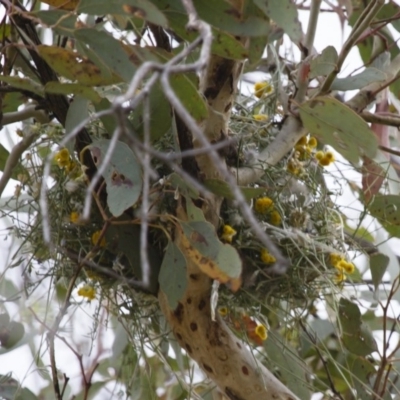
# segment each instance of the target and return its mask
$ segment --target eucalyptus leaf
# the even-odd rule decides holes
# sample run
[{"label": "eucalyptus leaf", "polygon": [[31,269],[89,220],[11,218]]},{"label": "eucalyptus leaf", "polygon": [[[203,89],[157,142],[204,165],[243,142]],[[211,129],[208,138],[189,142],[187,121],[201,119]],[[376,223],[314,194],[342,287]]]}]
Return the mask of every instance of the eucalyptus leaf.
[{"label": "eucalyptus leaf", "polygon": [[162,12],[149,0],[112,0],[114,1],[106,0],[81,0],[79,4],[77,12],[94,15],[112,14],[121,14],[143,19],[152,23],[166,28],[168,25],[166,18]]},{"label": "eucalyptus leaf", "polygon": [[79,96],[75,96],[69,106],[66,118],[65,126],[66,134],[71,133],[75,128],[77,126],[89,116],[88,107],[89,103],[87,99]]},{"label": "eucalyptus leaf", "polygon": [[376,253],[369,256],[370,272],[371,270],[372,279],[375,289],[376,290],[377,290],[382,280],[384,274],[389,264],[390,259],[387,255],[380,253]]},{"label": "eucalyptus leaf", "polygon": [[344,298],[341,298],[339,304],[339,313],[338,313],[341,329],[343,333],[342,340],[346,348],[352,353],[361,356],[366,356],[377,350],[377,346],[372,334],[367,325],[362,320],[360,311],[357,305]]},{"label": "eucalyptus leaf", "polygon": [[[89,46],[92,51],[96,53],[99,58],[117,75],[126,81],[129,82],[134,74],[135,70],[135,66],[131,61],[121,42],[115,39],[109,34],[103,31],[98,31],[94,29],[84,28],[75,31],[74,35],[76,39]],[[103,51],[106,47],[107,51]]]},{"label": "eucalyptus leaf", "polygon": [[10,76],[0,75],[0,81],[6,82],[7,83],[12,87],[32,92],[40,96],[44,96],[44,91],[43,86],[38,83],[35,81],[29,78],[23,78],[16,76]]},{"label": "eucalyptus leaf", "polygon": [[310,79],[314,78],[318,76],[326,76],[332,72],[336,67],[338,56],[336,49],[332,46],[329,46],[324,49],[320,55],[318,55],[310,61],[310,70],[309,77]]},{"label": "eucalyptus leaf", "polygon": [[298,13],[296,5],[290,0],[253,0],[256,5],[270,18],[278,24],[289,36],[294,43],[300,43],[303,37],[302,27],[298,17]]},{"label": "eucalyptus leaf", "polygon": [[378,69],[374,68],[367,68],[358,74],[346,77],[347,78],[336,78],[333,82],[331,86],[331,90],[346,91],[351,90],[360,89],[374,82],[385,81],[388,77],[386,73]]},{"label": "eucalyptus leaf", "polygon": [[62,94],[67,95],[72,94],[83,97],[93,102],[93,103],[97,103],[101,101],[101,97],[94,89],[90,87],[72,83],[62,83],[51,81],[46,84],[44,89],[46,93],[57,94]]},{"label": "eucalyptus leaf", "polygon": [[172,310],[175,310],[178,305],[179,300],[182,298],[186,290],[187,284],[186,264],[186,260],[182,253],[173,241],[169,241],[164,257],[159,275],[159,281],[160,287],[167,297],[169,305]]},{"label": "eucalyptus leaf", "polygon": [[381,195],[379,194],[374,196],[368,207],[369,212],[375,217],[379,219],[386,226],[392,226],[395,228],[400,228],[400,195]]},{"label": "eucalyptus leaf", "polygon": [[[107,203],[111,213],[115,216],[119,216],[127,209],[135,204],[139,198],[142,188],[142,172],[140,163],[131,149],[124,142],[118,142],[111,157],[110,161],[103,173],[107,188]],[[109,140],[104,139],[95,141],[86,148],[90,150],[95,164],[98,168],[102,164],[110,143]]]},{"label": "eucalyptus leaf", "polygon": [[275,333],[269,335],[268,339],[263,344],[266,353],[274,368],[278,369],[280,378],[284,383],[291,390],[301,399],[310,399],[311,394],[307,384],[306,375],[309,368],[297,353],[296,349],[292,347],[290,343],[278,334],[279,333]]},{"label": "eucalyptus leaf", "polygon": [[305,128],[314,136],[315,136],[324,143],[332,146],[349,161],[354,164],[358,163],[361,156],[365,155],[373,159],[378,147],[378,143],[376,137],[366,122],[358,115],[354,111],[338,100],[330,97],[324,97],[320,96],[308,101],[300,105],[299,109],[301,118]]}]

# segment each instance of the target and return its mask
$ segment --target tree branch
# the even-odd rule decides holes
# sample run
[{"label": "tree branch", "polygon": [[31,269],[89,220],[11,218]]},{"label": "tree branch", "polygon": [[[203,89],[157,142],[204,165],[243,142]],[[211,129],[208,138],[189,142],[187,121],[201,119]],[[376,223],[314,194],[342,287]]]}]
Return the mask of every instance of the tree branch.
[{"label": "tree branch", "polygon": [[3,173],[0,179],[0,198],[7,184],[11,178],[14,169],[18,164],[20,158],[24,151],[26,151],[33,142],[36,136],[35,134],[30,134],[25,137],[18,143],[14,146],[9,155],[6,162]]},{"label": "tree branch", "polygon": [[31,118],[37,119],[36,120],[41,123],[49,123],[49,118],[47,113],[42,110],[38,109],[36,105],[30,105],[19,111],[6,113],[2,115],[2,119],[0,122],[1,127],[9,124],[22,121]]},{"label": "tree branch", "polygon": [[349,53],[360,37],[363,33],[368,27],[379,11],[384,4],[384,0],[372,0],[367,6],[359,17],[354,26],[348,38],[344,44],[338,57],[335,69],[328,75],[324,82],[321,86],[319,91],[319,95],[328,93],[333,82],[336,77],[341,70],[343,64]]}]

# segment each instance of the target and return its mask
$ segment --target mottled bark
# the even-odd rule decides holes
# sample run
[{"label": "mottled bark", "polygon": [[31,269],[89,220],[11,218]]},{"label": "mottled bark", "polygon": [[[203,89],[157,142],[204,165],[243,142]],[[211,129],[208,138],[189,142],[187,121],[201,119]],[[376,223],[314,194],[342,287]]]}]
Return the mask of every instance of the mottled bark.
[{"label": "mottled bark", "polygon": [[[229,399],[236,400],[271,399],[290,400],[298,399],[273,374],[257,361],[246,344],[236,337],[226,325],[222,319],[217,316],[216,321],[212,321],[210,300],[212,280],[203,274],[194,263],[190,262],[190,257],[186,257],[187,261],[187,290],[174,311],[170,309],[165,294],[161,292],[159,296],[161,307],[179,343]],[[202,79],[201,87],[209,106],[209,118],[204,122],[203,132],[211,144],[227,137],[229,119],[241,70],[241,64],[212,55],[207,73]],[[196,157],[200,178],[222,178],[221,173],[208,154]],[[222,199],[214,195],[203,202],[203,211],[208,221],[217,227]],[[181,242],[181,231],[176,229],[175,242],[185,256],[185,248]],[[181,220],[188,220],[185,211],[179,205],[176,216]],[[194,147],[199,146],[198,140],[193,140]],[[223,166],[225,161],[221,159]]]}]

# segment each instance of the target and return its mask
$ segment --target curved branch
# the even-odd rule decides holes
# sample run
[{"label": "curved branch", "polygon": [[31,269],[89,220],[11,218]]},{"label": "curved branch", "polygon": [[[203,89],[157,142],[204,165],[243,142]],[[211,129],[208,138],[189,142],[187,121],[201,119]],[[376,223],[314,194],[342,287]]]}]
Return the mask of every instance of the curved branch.
[{"label": "curved branch", "polygon": [[4,126],[13,123],[22,121],[31,118],[37,119],[36,120],[41,123],[48,123],[49,119],[48,115],[42,110],[37,109],[35,105],[30,105],[19,111],[6,113],[4,113],[0,122],[0,126]]},{"label": "curved branch", "polygon": [[36,136],[35,134],[30,134],[25,137],[18,143],[14,146],[9,155],[7,159],[3,173],[0,180],[0,198],[7,184],[11,178],[14,169],[18,164],[20,158],[24,151],[26,151],[33,142]]}]

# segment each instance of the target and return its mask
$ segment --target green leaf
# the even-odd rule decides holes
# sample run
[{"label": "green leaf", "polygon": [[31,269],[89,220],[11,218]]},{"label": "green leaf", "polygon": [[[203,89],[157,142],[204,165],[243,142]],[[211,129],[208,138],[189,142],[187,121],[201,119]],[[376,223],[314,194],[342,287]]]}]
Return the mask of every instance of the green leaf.
[{"label": "green leaf", "polygon": [[314,78],[318,76],[326,76],[330,73],[335,69],[338,56],[336,49],[332,46],[329,46],[324,49],[320,55],[318,55],[310,61],[310,70],[309,77],[310,79]]},{"label": "green leaf", "polygon": [[20,105],[26,102],[26,97],[22,94],[18,92],[8,92],[10,93],[5,93],[2,100],[2,112],[5,113],[17,111]]},{"label": "green leaf", "polygon": [[185,258],[177,246],[171,241],[169,241],[164,257],[159,275],[159,279],[160,287],[167,297],[169,305],[172,310],[175,310],[178,305],[179,300],[182,298],[186,290],[187,284],[186,262]]},{"label": "green leaf", "polygon": [[341,91],[360,89],[374,82],[385,81],[388,77],[386,73],[378,69],[370,67],[358,74],[344,78],[336,78],[332,84],[331,89]]},{"label": "green leaf", "polygon": [[207,22],[211,25],[236,36],[244,36],[248,37],[257,36],[264,36],[268,34],[270,29],[269,23],[265,19],[255,16],[249,16],[248,18],[242,19],[236,8],[231,5],[227,2],[221,1],[195,0],[194,3],[195,8],[201,19]]},{"label": "green leaf", "polygon": [[3,41],[10,36],[11,32],[11,25],[9,24],[2,23],[0,31],[0,40]]},{"label": "green leaf", "polygon": [[[105,129],[110,136],[112,136],[117,126],[116,120],[114,116],[112,115],[108,115],[100,117],[100,119]],[[94,105],[96,112],[99,112],[105,110],[109,110],[112,106],[110,102],[107,98],[103,98],[99,103],[95,104]]]},{"label": "green leaf", "polygon": [[81,85],[94,86],[108,85],[120,82],[120,78],[115,75],[107,75],[96,65],[91,61],[82,56],[78,53],[56,46],[50,46],[40,45],[36,47],[39,54],[49,65],[53,69],[60,75],[70,80],[79,82]]},{"label": "green leaf", "polygon": [[80,96],[85,98],[93,102],[93,103],[97,103],[101,101],[101,97],[93,88],[79,84],[69,83],[62,83],[53,81],[46,84],[44,89],[46,93],[60,94],[67,95],[72,94]]},{"label": "green leaf", "polygon": [[376,137],[365,121],[352,110],[344,104],[334,98],[326,97],[317,97],[300,105],[299,109],[301,118],[305,128],[312,134],[324,143],[332,146],[349,161],[354,164],[358,163],[360,157],[364,155],[373,158],[377,150],[378,143]]},{"label": "green leaf", "polygon": [[[113,253],[114,257],[119,257],[124,276],[133,277],[141,282],[142,278],[142,266],[140,254],[140,226],[127,223],[132,220],[127,216],[123,215],[115,223],[107,228],[105,236],[107,245],[107,250]],[[158,249],[152,246],[152,242],[147,244],[148,254],[148,259],[150,267],[150,281],[149,285],[146,289],[153,294],[157,293],[158,287],[158,274],[161,263],[161,258]],[[120,224],[118,222],[126,222]]]},{"label": "green leaf", "polygon": [[[17,180],[18,180],[18,176],[21,174],[25,176],[25,177],[29,177],[29,174],[23,165],[19,162],[18,162],[16,166],[13,169],[11,174],[11,178]],[[6,148],[1,144],[0,145],[0,171],[4,171],[5,166],[7,161],[10,154]]]},{"label": "green leaf", "polygon": [[375,290],[377,290],[382,280],[384,274],[389,264],[390,260],[390,258],[386,255],[381,253],[377,253],[369,256],[369,261],[372,278],[373,283],[375,288]]},{"label": "green leaf", "polygon": [[222,244],[219,249],[216,259],[216,263],[218,264],[220,270],[231,278],[240,278],[242,270],[242,261],[239,255],[237,250],[232,246],[228,244]]},{"label": "green leaf", "polygon": [[[171,129],[172,117],[171,105],[167,100],[163,92],[160,84],[156,83],[152,88],[149,95],[150,105],[150,129],[151,141],[156,141],[162,137]],[[134,131],[138,134],[143,137],[144,134],[143,129],[143,104],[140,104],[131,114],[130,118]]]},{"label": "green leaf", "polygon": [[200,122],[208,117],[208,109],[205,101],[203,97],[193,83],[189,80],[187,76],[183,75],[171,75],[170,78],[170,83],[176,95],[182,103],[186,109],[197,122]]},{"label": "green leaf", "polygon": [[23,337],[25,333],[24,325],[18,322],[12,321],[7,325],[6,329],[0,332],[0,347],[7,349],[14,347]]},{"label": "green leaf", "polygon": [[[204,181],[204,186],[213,193],[219,196],[221,196],[227,199],[232,200],[235,198],[230,187],[228,183],[218,179],[211,178]],[[246,187],[242,186],[244,187],[239,187],[247,201],[250,200],[261,195],[265,193],[265,188],[258,188]]]},{"label": "green leaf", "polygon": [[[110,163],[107,166],[103,174],[107,187],[107,203],[111,213],[115,216],[119,216],[127,209],[135,204],[139,198],[142,188],[142,176],[141,166],[136,156],[130,148],[124,142],[118,142],[111,157]],[[103,162],[104,158],[110,143],[110,140],[103,139],[95,141],[87,147],[91,152],[95,164],[98,168]]]},{"label": "green leaf", "polygon": [[[83,43],[102,60],[105,65],[117,75],[127,82],[129,82],[134,74],[135,70],[134,64],[131,61],[121,42],[115,39],[110,35],[103,31],[99,31],[94,29],[90,29],[82,28],[75,31],[74,35],[76,39]],[[96,63],[96,60],[91,60]]]},{"label": "green leaf", "polygon": [[141,18],[154,24],[165,28],[168,27],[168,23],[164,15],[151,1],[145,0],[115,0],[111,1],[107,0],[81,0],[78,7],[77,12],[93,15],[99,15],[108,14],[115,15],[119,14],[132,16],[137,18]]},{"label": "green leaf", "polygon": [[193,199],[198,199],[199,197],[199,192],[187,182],[179,175],[175,173],[172,173],[168,178],[168,182],[173,188],[178,189],[181,194],[185,197],[189,197]]},{"label": "green leaf", "polygon": [[75,128],[77,126],[84,120],[88,117],[89,113],[88,112],[88,100],[79,96],[75,96],[69,107],[66,118],[65,127],[66,134],[71,133]]},{"label": "green leaf", "polygon": [[191,198],[190,197],[186,197],[186,209],[189,221],[191,222],[196,221],[205,221],[205,217],[202,210],[198,207],[195,206]]},{"label": "green leaf", "polygon": [[300,43],[303,37],[303,34],[301,24],[299,20],[296,5],[290,0],[253,0],[256,5],[270,18],[288,34],[292,41],[296,43]]},{"label": "green leaf", "polygon": [[400,195],[375,195],[372,201],[369,205],[368,208],[371,214],[377,218],[388,223],[396,225],[400,225],[400,215],[399,211],[400,203]]},{"label": "green leaf", "polygon": [[278,369],[279,379],[301,399],[310,399],[311,394],[306,379],[306,374],[309,369],[305,362],[300,357],[295,349],[282,337],[278,334],[270,334],[268,338],[263,345],[266,353],[274,369]]},{"label": "green leaf", "polygon": [[240,287],[241,283],[242,261],[236,249],[230,245],[221,243],[216,233],[214,226],[208,222],[202,221],[195,221],[191,222],[180,222],[183,231],[182,240],[182,245],[184,249],[184,255],[187,260],[195,263],[200,269],[204,273],[213,279],[229,285],[232,291],[237,291]]},{"label": "green leaf", "polygon": [[349,353],[346,358],[346,365],[351,374],[349,378],[352,380],[351,384],[352,388],[356,388],[357,392],[357,398],[361,400],[371,400],[370,384],[370,380],[371,376],[376,372],[374,366],[372,362],[365,358],[353,355]]},{"label": "green leaf", "polygon": [[1,313],[0,316],[0,331],[6,329],[10,322],[10,318],[8,313]]},{"label": "green leaf", "polygon": [[15,88],[32,92],[39,95],[39,96],[43,96],[44,94],[43,86],[36,82],[28,78],[22,78],[15,76],[6,76],[0,75],[0,81],[6,82],[7,83],[11,86]]},{"label": "green leaf", "polygon": [[76,24],[77,16],[70,12],[62,10],[53,9],[49,10],[42,10],[30,13],[33,17],[38,19],[43,22],[43,24],[52,29],[56,33],[62,35],[68,36],[72,36],[73,32],[76,28]]},{"label": "green leaf", "polygon": [[360,310],[357,305],[344,298],[341,298],[339,304],[339,319],[342,331],[343,332],[342,339],[344,346],[352,353],[361,356],[366,356],[377,350],[377,346],[372,334],[368,327],[362,322]]},{"label": "green leaf", "polygon": [[204,221],[194,221],[192,222],[181,222],[180,224],[183,230],[185,235],[188,239],[191,245],[197,250],[204,256],[213,260],[215,260],[219,252],[220,248],[222,244],[219,240],[215,231],[214,227],[211,223]]}]

